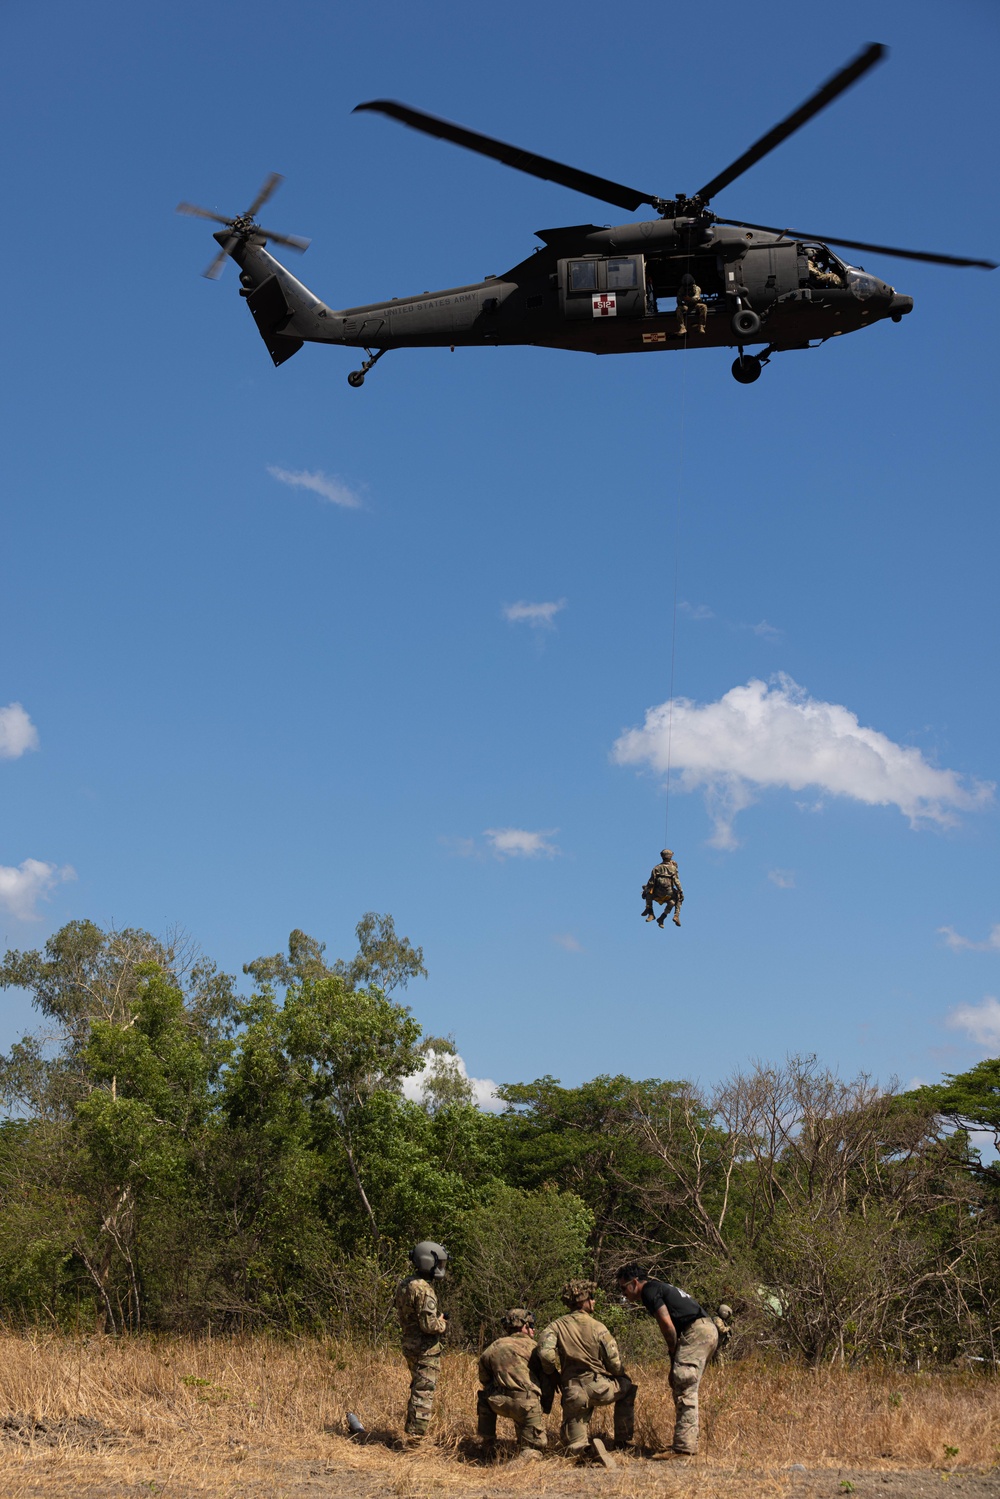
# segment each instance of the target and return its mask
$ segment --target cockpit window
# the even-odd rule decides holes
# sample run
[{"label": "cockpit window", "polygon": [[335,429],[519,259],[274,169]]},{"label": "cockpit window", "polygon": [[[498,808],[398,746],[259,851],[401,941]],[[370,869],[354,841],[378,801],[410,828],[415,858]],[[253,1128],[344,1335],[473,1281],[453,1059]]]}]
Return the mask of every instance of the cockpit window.
[{"label": "cockpit window", "polygon": [[576,292],[597,291],[597,262],[592,260],[570,262],[570,290]]},{"label": "cockpit window", "polygon": [[635,288],[638,284],[637,264],[634,259],[624,259],[620,260],[608,260],[607,265],[607,285],[609,290],[619,290]]}]

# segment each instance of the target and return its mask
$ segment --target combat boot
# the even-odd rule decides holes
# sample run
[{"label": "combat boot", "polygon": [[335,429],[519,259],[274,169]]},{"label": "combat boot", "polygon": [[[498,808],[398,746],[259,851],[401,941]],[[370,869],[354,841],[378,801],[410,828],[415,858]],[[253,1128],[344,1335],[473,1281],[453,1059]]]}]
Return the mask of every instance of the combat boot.
[{"label": "combat boot", "polygon": [[593,1451],[597,1458],[605,1468],[610,1470],[617,1467],[615,1460],[608,1452],[606,1447],[602,1439],[594,1436],[591,1440],[591,1446]]},{"label": "combat boot", "polygon": [[673,917],[673,923],[678,927],[682,926],[678,915],[675,913]]}]

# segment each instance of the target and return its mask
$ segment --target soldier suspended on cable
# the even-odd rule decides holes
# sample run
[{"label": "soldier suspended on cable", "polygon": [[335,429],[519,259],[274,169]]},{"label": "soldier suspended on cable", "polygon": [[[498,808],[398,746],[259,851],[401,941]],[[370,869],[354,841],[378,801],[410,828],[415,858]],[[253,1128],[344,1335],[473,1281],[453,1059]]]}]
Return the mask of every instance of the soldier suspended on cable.
[{"label": "soldier suspended on cable", "polygon": [[[641,892],[645,903],[642,913],[648,921],[656,920],[661,930],[667,917],[673,912],[674,925],[680,926],[679,910],[685,898],[678,876],[678,867],[670,849],[662,849],[661,862],[655,866]],[[664,911],[657,918],[653,910],[653,902],[664,905]]]}]

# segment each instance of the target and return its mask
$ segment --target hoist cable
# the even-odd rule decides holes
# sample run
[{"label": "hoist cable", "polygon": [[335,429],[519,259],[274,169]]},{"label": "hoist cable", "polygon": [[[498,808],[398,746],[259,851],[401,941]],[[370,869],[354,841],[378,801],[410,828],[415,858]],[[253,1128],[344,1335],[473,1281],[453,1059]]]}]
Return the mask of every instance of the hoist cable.
[{"label": "hoist cable", "polygon": [[[674,567],[671,633],[670,668],[667,727],[667,759],[665,785],[664,838],[666,844],[669,827],[669,806],[672,759],[672,740],[675,681],[680,542],[681,499],[684,481],[684,451],[688,346],[686,341],[681,350],[682,356],[677,458],[675,469],[673,533]],[[689,328],[685,338],[691,337]]]}]

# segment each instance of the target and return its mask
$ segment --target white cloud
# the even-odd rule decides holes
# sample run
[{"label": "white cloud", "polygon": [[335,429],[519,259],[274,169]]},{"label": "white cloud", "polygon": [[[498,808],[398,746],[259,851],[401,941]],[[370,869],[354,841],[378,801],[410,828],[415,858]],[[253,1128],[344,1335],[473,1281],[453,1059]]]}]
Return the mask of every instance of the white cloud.
[{"label": "white cloud", "polygon": [[990,951],[1000,950],[1000,923],[996,923],[992,927],[986,940],[978,942],[960,935],[950,926],[941,927],[936,930],[942,935],[947,946],[953,950]]},{"label": "white cloud", "polygon": [[569,933],[557,933],[552,936],[553,942],[568,952],[577,953],[584,951],[583,946],[573,934]]},{"label": "white cloud", "polygon": [[956,812],[979,810],[993,801],[993,783],[967,782],[958,772],[933,767],[917,748],[897,744],[877,730],[861,726],[855,714],[844,706],[813,699],[789,677],[780,673],[768,685],[758,679],[730,690],[716,702],[701,705],[684,698],[662,704],[647,710],[644,725],[621,734],[612,750],[618,764],[644,766],[665,774],[669,758],[682,791],[702,789],[715,827],[710,842],[723,849],[737,846],[732,821],[765,788],[786,787],[797,792],[812,787],[874,806],[897,806],[915,827],[927,822],[947,827],[956,821]]},{"label": "white cloud", "polygon": [[710,607],[704,604],[692,604],[685,600],[678,602],[678,612],[697,622],[710,620],[714,618],[714,613]]},{"label": "white cloud", "polygon": [[13,702],[0,709],[0,758],[14,759],[19,757],[28,750],[37,749],[39,745],[39,737],[36,729],[27,713],[19,702]]},{"label": "white cloud", "polygon": [[970,1004],[957,1006],[946,1019],[946,1024],[951,1028],[965,1031],[978,1045],[987,1048],[993,1056],[1000,1045],[1000,1002],[996,997],[987,995],[978,1005]]},{"label": "white cloud", "polygon": [[440,1058],[449,1068],[453,1067],[461,1077],[472,1085],[473,1093],[472,1102],[480,1109],[496,1112],[505,1107],[496,1095],[497,1084],[492,1079],[470,1077],[463,1059],[456,1053],[439,1053],[431,1048],[425,1053],[421,1069],[404,1080],[402,1088],[403,1096],[414,1102],[422,1101],[426,1075]]},{"label": "white cloud", "polygon": [[555,601],[532,603],[521,601],[503,607],[503,617],[509,621],[526,623],[534,628],[554,628],[554,615],[566,608],[566,599]]},{"label": "white cloud", "polygon": [[778,887],[782,889],[787,889],[794,888],[796,883],[796,877],[794,871],[775,868],[769,871],[768,876],[769,880]]},{"label": "white cloud", "polygon": [[327,501],[344,508],[360,508],[362,504],[359,495],[338,477],[325,474],[321,471],[289,470],[276,466],[270,465],[268,469],[269,474],[280,482],[292,487],[302,488],[315,493]]},{"label": "white cloud", "polygon": [[763,619],[757,623],[748,627],[754,634],[760,637],[772,640],[777,640],[782,636],[783,632],[777,627],[771,625]]},{"label": "white cloud", "polygon": [[19,867],[0,866],[0,906],[17,919],[29,920],[37,918],[36,904],[56,883],[75,878],[75,871],[69,866],[59,867],[30,858],[23,861]]},{"label": "white cloud", "polygon": [[497,857],[533,857],[544,856],[551,857],[559,853],[558,848],[548,840],[558,829],[541,830],[537,832],[514,828],[484,829],[484,835],[490,842],[493,851]]}]

